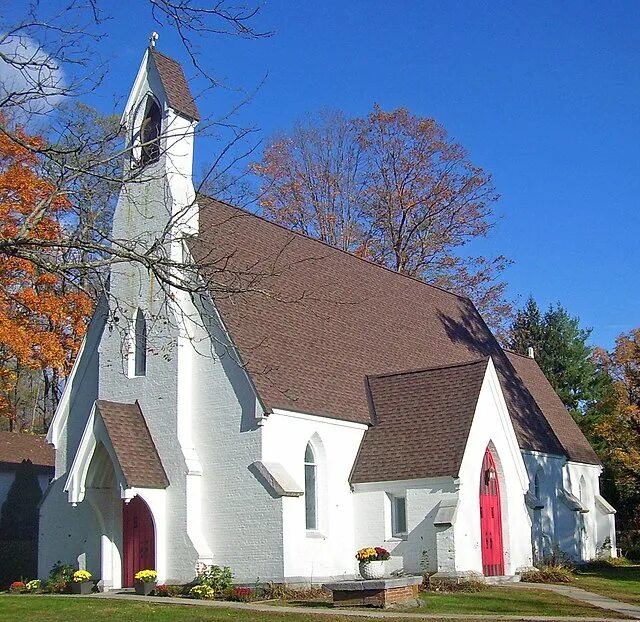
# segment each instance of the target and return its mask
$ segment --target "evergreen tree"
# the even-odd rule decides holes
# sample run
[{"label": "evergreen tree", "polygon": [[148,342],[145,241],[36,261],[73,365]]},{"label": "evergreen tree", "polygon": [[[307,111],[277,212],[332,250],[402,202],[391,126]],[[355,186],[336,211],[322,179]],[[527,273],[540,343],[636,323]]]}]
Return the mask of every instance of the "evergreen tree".
[{"label": "evergreen tree", "polygon": [[508,348],[526,356],[529,345],[534,348],[535,357],[539,365],[567,408],[578,422],[585,425],[597,416],[594,407],[597,401],[601,399],[610,386],[608,375],[599,368],[594,359],[594,350],[587,342],[591,333],[591,329],[582,328],[578,317],[571,316],[566,309],[559,304],[553,305],[542,315],[535,301],[530,297],[524,308],[517,313],[510,330],[506,343]]},{"label": "evergreen tree", "polygon": [[543,333],[544,331],[542,315],[537,304],[533,298],[529,297],[523,309],[518,310],[511,325],[507,339],[506,344],[509,349],[520,354],[526,355],[529,347],[533,347],[535,352],[539,351],[543,343]]},{"label": "evergreen tree", "polygon": [[38,536],[39,504],[42,497],[42,493],[35,468],[31,461],[23,460],[17,469],[15,478],[9,490],[0,512],[0,540],[13,541],[36,541]]}]

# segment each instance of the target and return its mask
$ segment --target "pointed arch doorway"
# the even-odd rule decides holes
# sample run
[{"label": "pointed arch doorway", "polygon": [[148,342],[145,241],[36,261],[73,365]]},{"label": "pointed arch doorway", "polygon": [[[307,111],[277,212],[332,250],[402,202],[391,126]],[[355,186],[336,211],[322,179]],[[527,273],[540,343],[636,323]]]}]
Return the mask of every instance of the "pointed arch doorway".
[{"label": "pointed arch doorway", "polygon": [[482,567],[484,576],[495,576],[504,575],[504,561],[501,506],[500,499],[500,486],[495,461],[489,446],[485,452],[482,464],[480,486],[480,511],[481,533]]},{"label": "pointed arch doorway", "polygon": [[155,551],[155,529],[150,509],[143,499],[138,495],[133,498],[129,503],[123,503],[123,550],[122,583],[123,587],[132,587],[134,583],[134,575],[140,570],[156,568]]}]

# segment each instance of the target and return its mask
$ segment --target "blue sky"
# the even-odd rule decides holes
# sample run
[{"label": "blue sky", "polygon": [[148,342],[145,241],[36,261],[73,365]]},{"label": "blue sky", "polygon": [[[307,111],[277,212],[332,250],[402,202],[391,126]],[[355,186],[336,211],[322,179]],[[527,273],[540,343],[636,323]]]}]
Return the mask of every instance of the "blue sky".
[{"label": "blue sky", "polygon": [[[510,295],[524,300],[531,294],[544,307],[558,300],[593,330],[592,342],[610,347],[618,333],[640,325],[640,243],[640,156],[640,4],[636,2],[407,2],[326,0],[322,2],[266,1],[255,26],[274,31],[273,37],[255,42],[214,36],[200,44],[206,66],[229,85],[250,90],[267,77],[252,102],[241,113],[241,121],[259,126],[261,138],[291,125],[297,118],[325,107],[341,108],[351,115],[365,115],[377,101],[383,108],[406,106],[416,114],[435,117],[467,149],[472,160],[493,174],[501,199],[496,209],[500,219],[489,238],[473,245],[472,251],[506,255],[516,262],[506,273]],[[112,73],[90,102],[107,112],[116,98],[127,94],[151,30],[160,32],[158,49],[183,61],[190,75],[185,53],[170,30],[156,25],[138,2],[135,9],[123,8],[108,25],[110,37],[101,44],[108,52]],[[226,109],[233,91],[218,89],[199,99],[202,114],[212,116]],[[212,156],[205,144],[196,151],[200,164]]]}]

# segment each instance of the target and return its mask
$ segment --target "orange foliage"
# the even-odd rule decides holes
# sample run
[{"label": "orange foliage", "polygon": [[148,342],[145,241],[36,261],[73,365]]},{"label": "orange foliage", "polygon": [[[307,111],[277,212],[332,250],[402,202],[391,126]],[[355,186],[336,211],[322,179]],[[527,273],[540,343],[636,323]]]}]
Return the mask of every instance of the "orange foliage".
[{"label": "orange foliage", "polygon": [[[92,301],[86,294],[74,289],[58,275],[44,271],[30,261],[2,252],[0,247],[0,415],[15,417],[15,407],[11,396],[16,378],[15,366],[37,369],[55,369],[62,375],[67,373],[86,329],[88,318],[92,310]],[[67,200],[62,194],[56,195],[54,186],[38,172],[38,158],[28,149],[4,135],[0,135],[0,243],[20,236],[28,241],[38,241],[37,252],[55,262],[56,251],[46,248],[46,242],[60,239],[63,234],[61,219],[70,206]],[[36,148],[41,145],[41,138],[28,136],[24,131],[18,130],[18,140]]]}]

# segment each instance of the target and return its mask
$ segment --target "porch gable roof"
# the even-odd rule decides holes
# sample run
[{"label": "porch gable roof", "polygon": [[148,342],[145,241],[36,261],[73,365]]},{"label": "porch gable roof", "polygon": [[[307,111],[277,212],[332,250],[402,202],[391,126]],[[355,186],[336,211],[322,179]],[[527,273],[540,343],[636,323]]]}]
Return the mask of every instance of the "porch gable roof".
[{"label": "porch gable roof", "polygon": [[95,403],[103,421],[119,463],[129,488],[166,488],[170,484],[138,402],[131,404],[99,400]]}]

